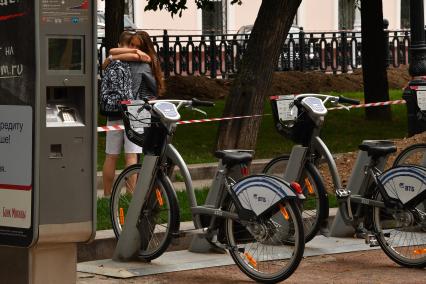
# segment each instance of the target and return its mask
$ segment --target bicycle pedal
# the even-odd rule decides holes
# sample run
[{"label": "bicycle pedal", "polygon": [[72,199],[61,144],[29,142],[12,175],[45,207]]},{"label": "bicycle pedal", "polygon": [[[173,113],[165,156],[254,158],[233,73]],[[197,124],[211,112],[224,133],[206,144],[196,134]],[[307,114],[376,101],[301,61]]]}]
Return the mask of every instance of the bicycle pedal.
[{"label": "bicycle pedal", "polygon": [[370,234],[366,236],[365,240],[366,244],[368,244],[371,246],[369,247],[374,247],[379,246],[379,244],[377,240],[375,235],[372,235]]},{"label": "bicycle pedal", "polygon": [[350,196],[350,191],[344,188],[341,188],[336,190],[336,197],[339,198],[346,198]]}]

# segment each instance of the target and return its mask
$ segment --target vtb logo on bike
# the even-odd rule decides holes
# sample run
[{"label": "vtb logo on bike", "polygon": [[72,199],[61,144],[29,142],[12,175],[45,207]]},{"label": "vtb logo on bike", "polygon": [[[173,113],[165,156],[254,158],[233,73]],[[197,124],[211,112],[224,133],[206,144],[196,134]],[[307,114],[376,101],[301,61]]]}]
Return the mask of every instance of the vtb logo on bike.
[{"label": "vtb logo on bike", "polygon": [[253,198],[259,202],[265,202],[266,204],[266,198],[261,196],[256,195],[258,194],[253,194]]},{"label": "vtb logo on bike", "polygon": [[414,192],[415,190],[414,186],[408,185],[403,184],[405,183],[401,183],[400,182],[399,187],[402,189],[408,192]]}]

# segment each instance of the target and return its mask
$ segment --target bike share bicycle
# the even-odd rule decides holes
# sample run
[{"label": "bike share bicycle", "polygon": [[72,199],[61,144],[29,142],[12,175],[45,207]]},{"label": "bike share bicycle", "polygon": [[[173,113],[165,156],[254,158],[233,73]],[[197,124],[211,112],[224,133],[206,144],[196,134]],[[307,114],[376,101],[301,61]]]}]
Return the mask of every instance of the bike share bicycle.
[{"label": "bike share bicycle", "polygon": [[[291,185],[279,178],[265,175],[247,176],[236,182],[227,173],[236,166],[241,166],[243,170],[252,158],[251,154],[219,151],[215,154],[226,167],[218,171],[222,184],[214,206],[196,206],[191,208],[193,219],[199,218],[205,226],[202,230],[210,240],[215,241],[217,245],[228,250],[237,266],[247,275],[256,281],[275,282],[283,280],[290,276],[300,263],[304,249],[303,227],[297,201],[304,196],[298,192],[297,184]],[[134,101],[124,104],[124,122],[126,134],[131,141],[143,147],[144,157],[142,166],[132,166],[124,170],[115,183],[111,200],[112,224],[122,221],[115,229],[121,229],[113,259],[124,260],[136,257],[146,260],[151,260],[159,256],[167,249],[172,237],[180,237],[179,224],[179,208],[173,186],[167,175],[168,170],[166,149],[176,129],[176,122],[181,118],[177,109],[187,106],[209,106],[213,103],[194,100],[176,100]],[[126,212],[121,197],[123,195],[131,200]],[[128,186],[116,185],[124,183]]]},{"label": "bike share bicycle", "polygon": [[[327,110],[324,105],[328,102],[334,105],[341,103],[359,104],[358,101],[347,98],[317,94],[303,94],[295,96],[280,96],[272,98],[272,104],[275,123],[278,131],[285,136],[301,144],[300,148],[305,150],[303,161],[300,165],[300,172],[310,176],[312,181],[311,186],[318,187],[319,192],[325,188],[316,168],[321,160],[325,160],[331,174],[335,192],[339,205],[339,213],[336,217],[331,230],[332,235],[345,226],[351,227],[356,234],[364,237],[371,246],[380,245],[384,252],[394,261],[401,265],[412,267],[426,267],[426,213],[424,204],[426,197],[426,168],[413,165],[406,165],[395,167],[383,172],[384,166],[388,156],[397,150],[391,141],[364,141],[359,147],[360,151],[346,188],[343,187],[332,154],[319,136]],[[328,206],[322,206],[325,202],[319,202],[315,212],[316,216],[328,216]],[[266,168],[273,168],[283,164],[287,157],[273,160]],[[320,224],[323,217],[318,217]],[[303,193],[307,193],[305,187]]]}]

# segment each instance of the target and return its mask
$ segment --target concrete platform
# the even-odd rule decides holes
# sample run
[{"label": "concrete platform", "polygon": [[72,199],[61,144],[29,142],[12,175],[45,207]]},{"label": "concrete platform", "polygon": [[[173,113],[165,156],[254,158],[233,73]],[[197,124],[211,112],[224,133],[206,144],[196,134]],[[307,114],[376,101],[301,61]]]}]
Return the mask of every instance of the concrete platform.
[{"label": "concrete platform", "polygon": [[[78,244],[77,262],[83,262],[111,258],[115,249],[117,241],[114,234],[113,230],[103,230],[98,232],[97,230],[95,240],[88,244]],[[173,251],[186,250],[189,248],[193,235],[187,235],[177,239],[173,239],[172,242],[167,251],[169,252]],[[180,222],[180,230],[190,230],[195,228],[192,222]],[[329,217],[328,223],[331,224],[337,212],[337,208],[330,208]]]},{"label": "concrete platform", "polygon": [[[137,262],[116,262],[110,259],[78,263],[77,267],[77,271],[119,278],[128,278],[162,273],[221,266],[234,264],[232,258],[227,254],[203,254],[193,253],[186,251],[167,252],[157,259],[149,263]],[[304,255],[305,257],[358,251],[376,249],[380,247],[370,248],[363,239],[341,238],[327,238],[322,236],[318,236],[306,245]]]}]

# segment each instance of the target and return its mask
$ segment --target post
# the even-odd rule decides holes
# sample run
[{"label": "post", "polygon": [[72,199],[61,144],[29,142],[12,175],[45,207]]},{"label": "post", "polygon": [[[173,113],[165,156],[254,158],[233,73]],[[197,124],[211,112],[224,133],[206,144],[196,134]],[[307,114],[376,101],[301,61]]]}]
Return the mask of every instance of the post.
[{"label": "post", "polygon": [[[347,55],[348,49],[347,38],[347,34],[346,30],[343,30],[341,34],[341,72],[343,73],[347,73],[348,71],[348,64]],[[343,29],[345,29],[344,27]]]},{"label": "post", "polygon": [[384,47],[385,53],[385,64],[386,68],[389,67],[390,63],[390,52],[389,35],[389,31],[388,29],[389,25],[389,21],[386,19],[384,19],[383,22],[383,27],[385,34],[385,43]]},{"label": "post", "polygon": [[164,77],[166,78],[170,77],[169,60],[170,60],[169,47],[169,38],[167,30],[164,30],[163,39],[163,51],[164,69]]},{"label": "post", "polygon": [[424,25],[424,5],[423,0],[410,0],[410,18],[411,36],[410,57],[409,74],[413,77],[408,86],[404,91],[403,98],[407,103],[408,127],[408,136],[412,136],[426,130],[426,103],[420,103],[426,100],[426,47]]},{"label": "post", "polygon": [[299,55],[300,65],[300,71],[304,72],[305,62],[305,34],[303,28],[304,27],[300,27],[299,38],[299,51],[300,57]]},{"label": "post", "polygon": [[215,35],[211,35],[209,36],[210,40],[210,76],[211,78],[215,78],[217,77],[217,73],[216,54],[216,42]]}]

